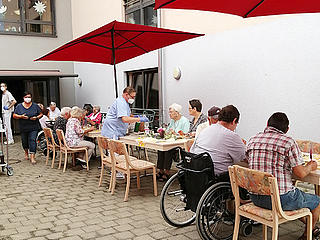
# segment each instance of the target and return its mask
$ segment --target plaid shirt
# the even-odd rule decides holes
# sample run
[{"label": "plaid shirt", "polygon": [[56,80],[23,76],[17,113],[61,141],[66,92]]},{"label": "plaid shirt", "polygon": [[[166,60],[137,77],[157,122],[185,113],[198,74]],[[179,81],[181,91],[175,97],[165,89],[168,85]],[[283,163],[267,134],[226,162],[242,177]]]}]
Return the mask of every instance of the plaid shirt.
[{"label": "plaid shirt", "polygon": [[263,132],[259,133],[255,136],[250,139],[247,145],[246,155],[248,160],[249,166],[252,169],[270,173],[277,178],[278,185],[280,194],[284,194],[294,189],[292,182],[292,168],[300,165],[304,164],[299,148],[294,139],[286,135],[281,131],[275,128],[271,127],[267,127]]}]

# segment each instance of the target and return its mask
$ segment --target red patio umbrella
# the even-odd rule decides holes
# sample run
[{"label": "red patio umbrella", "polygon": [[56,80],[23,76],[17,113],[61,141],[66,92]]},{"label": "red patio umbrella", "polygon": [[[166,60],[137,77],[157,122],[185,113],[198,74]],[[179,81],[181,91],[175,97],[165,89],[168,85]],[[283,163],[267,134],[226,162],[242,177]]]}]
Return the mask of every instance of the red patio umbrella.
[{"label": "red patio umbrella", "polygon": [[205,34],[198,34],[153,27],[114,21],[110,23],[84,35],[72,41],[67,43],[42,57],[35,60],[73,61],[88,62],[110,64],[114,66],[114,73],[116,96],[118,98],[116,71],[116,64],[157,49],[192,38],[202,36]]},{"label": "red patio umbrella", "polygon": [[211,11],[230,14],[237,15],[245,18],[250,17],[273,15],[284,14],[307,13],[313,13],[320,12],[320,0],[155,0],[155,9],[162,8],[185,9]]}]

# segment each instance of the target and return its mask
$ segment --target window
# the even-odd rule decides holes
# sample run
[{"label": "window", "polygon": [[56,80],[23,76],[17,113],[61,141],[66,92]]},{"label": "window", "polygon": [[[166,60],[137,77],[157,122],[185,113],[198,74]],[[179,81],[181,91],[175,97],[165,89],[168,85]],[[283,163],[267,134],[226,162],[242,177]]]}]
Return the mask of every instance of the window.
[{"label": "window", "polygon": [[136,96],[135,101],[132,106],[132,108],[137,109],[150,109],[156,111],[155,123],[154,121],[155,126],[158,126],[159,116],[159,90],[158,71],[157,67],[152,69],[149,69],[127,72],[127,85],[133,87],[136,91]]},{"label": "window", "polygon": [[125,2],[125,21],[128,23],[138,24],[157,27],[157,12],[154,8],[155,4],[154,5],[155,0],[124,0]]},{"label": "window", "polygon": [[54,20],[54,0],[0,0],[0,34],[28,35],[52,36],[56,35]]}]

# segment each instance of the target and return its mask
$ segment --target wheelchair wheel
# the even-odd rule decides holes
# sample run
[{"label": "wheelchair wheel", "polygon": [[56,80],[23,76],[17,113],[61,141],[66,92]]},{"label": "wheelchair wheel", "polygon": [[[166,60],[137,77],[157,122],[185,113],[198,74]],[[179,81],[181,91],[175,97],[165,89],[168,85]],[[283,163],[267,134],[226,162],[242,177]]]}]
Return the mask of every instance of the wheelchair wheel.
[{"label": "wheelchair wheel", "polygon": [[186,196],[181,189],[179,181],[179,175],[184,173],[178,172],[171,177],[167,182],[164,187],[161,193],[160,200],[160,207],[161,213],[166,222],[173,226],[178,227],[183,227],[191,224],[195,220],[196,214],[189,209],[186,209]]},{"label": "wheelchair wheel", "polygon": [[213,185],[205,192],[201,198],[197,207],[196,216],[196,224],[198,232],[201,238],[205,240],[211,239],[218,240],[227,240],[231,239],[233,235],[234,225],[234,203],[233,199],[234,199],[230,183],[225,182],[221,182]]}]

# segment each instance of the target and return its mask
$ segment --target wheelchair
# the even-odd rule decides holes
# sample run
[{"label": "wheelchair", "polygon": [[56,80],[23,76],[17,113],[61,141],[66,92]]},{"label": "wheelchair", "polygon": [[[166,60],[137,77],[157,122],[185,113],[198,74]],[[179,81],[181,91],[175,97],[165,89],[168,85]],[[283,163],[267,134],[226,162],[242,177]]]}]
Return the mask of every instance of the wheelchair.
[{"label": "wheelchair", "polygon": [[[182,227],[190,225],[195,221],[198,233],[202,239],[207,240],[211,239],[216,240],[227,240],[232,239],[234,226],[234,199],[230,182],[226,181],[221,181],[219,177],[214,174],[214,168],[212,159],[208,153],[203,153],[198,155],[182,150],[180,147],[176,148],[180,153],[180,161],[177,165],[179,171],[170,178],[166,183],[161,193],[160,200],[160,208],[162,216],[167,223],[175,227]],[[252,222],[247,219],[241,219],[240,232],[243,236],[249,236],[252,232]]]}]

